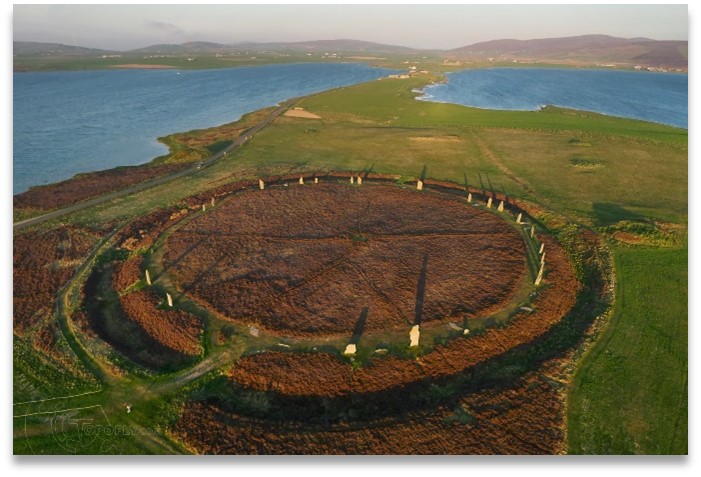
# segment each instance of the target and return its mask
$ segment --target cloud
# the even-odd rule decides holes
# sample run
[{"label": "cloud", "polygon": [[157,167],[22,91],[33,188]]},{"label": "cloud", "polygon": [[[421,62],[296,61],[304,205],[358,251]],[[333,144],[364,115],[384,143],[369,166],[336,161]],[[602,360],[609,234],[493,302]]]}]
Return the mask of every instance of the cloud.
[{"label": "cloud", "polygon": [[147,24],[149,27],[169,35],[186,36],[187,34],[184,30],[179,27],[178,26],[168,22],[156,21],[148,21]]}]

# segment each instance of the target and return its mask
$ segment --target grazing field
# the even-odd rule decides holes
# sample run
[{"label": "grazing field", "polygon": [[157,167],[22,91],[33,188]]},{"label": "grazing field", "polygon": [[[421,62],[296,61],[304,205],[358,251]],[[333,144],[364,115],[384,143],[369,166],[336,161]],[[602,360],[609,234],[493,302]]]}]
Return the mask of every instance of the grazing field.
[{"label": "grazing field", "polygon": [[619,290],[611,323],[583,361],[575,376],[570,394],[569,415],[569,452],[577,454],[687,454],[688,392],[687,250],[634,248],[616,248],[615,252],[616,272]]},{"label": "grazing field", "polygon": [[[15,453],[563,453],[685,453],[687,449],[687,130],[553,107],[536,112],[492,111],[416,101],[414,90],[440,78],[426,75],[407,79],[386,79],[303,97],[294,103],[321,119],[279,118],[220,160],[190,175],[17,232],[14,238],[14,413]],[[223,127],[169,136],[170,156],[157,159],[151,167],[200,159],[218,151],[267,113],[263,110]],[[135,431],[123,438],[80,444],[81,433],[53,436],[56,420],[33,414],[35,408],[24,402],[49,398],[69,413]],[[508,200],[506,212],[485,211],[486,197]],[[408,347],[408,329],[421,322],[421,346]],[[534,287],[543,242],[545,246],[543,283]],[[362,186],[349,184],[349,176],[369,178]],[[349,342],[358,344],[356,355],[342,353]],[[425,191],[416,191],[416,179],[425,176]],[[475,208],[465,201],[468,189],[474,194]],[[172,308],[164,302],[166,291],[175,298]],[[144,270],[151,270],[152,285],[146,284]],[[528,225],[516,227],[518,212]],[[271,179],[258,191],[258,178]]]},{"label": "grazing field", "polygon": [[591,225],[608,226],[622,220],[639,220],[650,216],[674,222],[683,222],[687,212],[687,151],[682,149],[619,138],[588,137],[580,133],[556,135],[518,130],[485,129],[476,134],[484,154],[493,156],[511,176],[518,178],[527,188],[536,191],[541,200],[557,204],[560,211],[588,218]]},{"label": "grazing field", "polygon": [[[24,403],[35,400],[92,391],[98,389],[99,382],[77,363],[68,361],[63,355],[55,353],[61,350],[55,347],[50,354],[43,350],[35,348],[29,340],[13,336],[13,403]],[[15,405],[15,411],[21,411],[30,407],[24,404]],[[71,357],[76,361],[75,357]]]}]

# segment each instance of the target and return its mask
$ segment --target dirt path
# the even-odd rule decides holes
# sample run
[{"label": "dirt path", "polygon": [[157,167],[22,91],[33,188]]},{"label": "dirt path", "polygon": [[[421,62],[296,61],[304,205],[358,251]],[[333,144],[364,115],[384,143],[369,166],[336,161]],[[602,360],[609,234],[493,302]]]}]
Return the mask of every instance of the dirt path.
[{"label": "dirt path", "polygon": [[[557,207],[549,200],[545,198],[534,189],[529,183],[512,172],[489,148],[484,139],[478,136],[474,131],[470,131],[471,135],[478,147],[482,155],[499,169],[499,171],[516,184],[534,200],[544,206],[551,210],[557,210]],[[561,212],[559,213],[568,220],[574,223],[578,223],[581,221],[567,213]]]},{"label": "dirt path", "polygon": [[496,166],[500,172],[522,188],[525,192],[536,197],[539,197],[534,189],[524,180],[520,178],[508,169],[495,155],[489,148],[484,140],[472,131],[469,132],[472,138],[477,145],[482,155]]},{"label": "dirt path", "polygon": [[229,349],[209,356],[193,367],[188,369],[168,380],[153,386],[150,390],[155,393],[159,394],[175,390],[186,385],[210,372],[219,368],[230,362],[241,353],[233,349]]}]

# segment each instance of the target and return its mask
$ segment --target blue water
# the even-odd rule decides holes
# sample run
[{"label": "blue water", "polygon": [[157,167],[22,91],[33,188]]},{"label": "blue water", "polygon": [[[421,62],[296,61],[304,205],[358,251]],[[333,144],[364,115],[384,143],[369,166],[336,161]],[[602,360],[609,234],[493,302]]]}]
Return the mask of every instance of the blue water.
[{"label": "blue water", "polygon": [[614,71],[606,70],[496,68],[492,69],[466,70],[449,74],[447,83],[428,87],[422,100],[453,103],[481,108],[511,110],[536,110],[546,105],[552,105],[602,113],[608,115],[638,119],[687,128],[688,120],[688,79],[686,74]]},{"label": "blue water", "polygon": [[14,127],[13,188],[16,195],[32,186],[64,180],[78,173],[105,169],[117,166],[141,164],[167,152],[167,148],[156,141],[157,137],[198,128],[205,128],[234,121],[244,113],[271,106],[285,99],[370,80],[385,76],[394,71],[355,64],[293,64],[203,71],[141,70],[31,73],[14,73],[13,78]]}]

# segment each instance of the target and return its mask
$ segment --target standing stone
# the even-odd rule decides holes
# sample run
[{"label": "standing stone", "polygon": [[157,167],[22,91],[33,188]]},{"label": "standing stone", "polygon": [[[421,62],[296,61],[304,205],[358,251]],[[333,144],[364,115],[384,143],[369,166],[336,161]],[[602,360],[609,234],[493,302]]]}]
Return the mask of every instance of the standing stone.
[{"label": "standing stone", "polygon": [[540,267],[540,269],[534,284],[537,286],[541,283],[543,275],[544,269],[544,263],[542,263]]},{"label": "standing stone", "polygon": [[417,187],[416,185],[417,190],[423,190],[423,181],[419,180],[417,182]]},{"label": "standing stone", "polygon": [[362,185],[362,178],[363,177],[359,176],[357,178],[357,183],[358,185]]},{"label": "standing stone", "polygon": [[543,244],[542,242],[539,250],[539,254],[543,254],[544,252],[544,241]]},{"label": "standing stone", "polygon": [[265,188],[265,184],[263,180],[261,179],[259,179],[259,189],[262,190]]},{"label": "standing stone", "polygon": [[501,201],[498,207],[498,211],[501,212],[505,211],[504,210],[504,201]]},{"label": "standing stone", "polygon": [[531,229],[530,233],[530,237],[533,238],[535,237],[535,226],[532,226]]},{"label": "standing stone", "polygon": [[491,197],[489,197],[487,203],[486,207],[489,208],[491,208],[492,204],[493,201]]},{"label": "standing stone", "polygon": [[303,185],[304,184],[304,180],[303,176],[300,176],[299,181],[298,181],[300,185]]},{"label": "standing stone", "polygon": [[350,176],[350,184],[354,184],[354,177],[352,176]]},{"label": "standing stone", "polygon": [[148,270],[145,270],[145,278],[147,285],[151,285],[152,284],[150,274]]},{"label": "standing stone", "polygon": [[356,345],[351,343],[350,345],[349,343],[345,349],[343,354],[347,356],[354,355],[356,354]]},{"label": "standing stone", "polygon": [[410,347],[415,347],[419,345],[419,340],[420,336],[419,325],[414,325],[411,329],[409,337],[410,337]]},{"label": "standing stone", "polygon": [[211,199],[211,206],[214,207],[215,203],[215,199],[213,196]]},{"label": "standing stone", "polygon": [[205,212],[206,210],[206,205],[204,204],[202,204],[202,211]]},{"label": "standing stone", "polygon": [[472,196],[471,192],[468,192],[467,198],[467,202],[470,203],[472,202]]},{"label": "standing stone", "polygon": [[172,296],[171,297],[170,293],[166,293],[167,303],[169,307],[173,307],[173,303]]},{"label": "standing stone", "polygon": [[517,224],[521,224],[522,222],[522,213],[519,213],[517,217],[516,222]]},{"label": "standing stone", "polygon": [[318,184],[319,180],[318,181],[318,177],[315,177],[314,179],[314,183],[317,184]]}]

